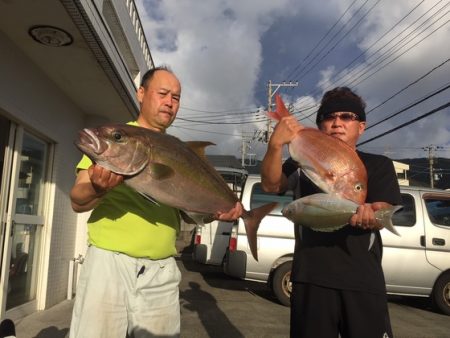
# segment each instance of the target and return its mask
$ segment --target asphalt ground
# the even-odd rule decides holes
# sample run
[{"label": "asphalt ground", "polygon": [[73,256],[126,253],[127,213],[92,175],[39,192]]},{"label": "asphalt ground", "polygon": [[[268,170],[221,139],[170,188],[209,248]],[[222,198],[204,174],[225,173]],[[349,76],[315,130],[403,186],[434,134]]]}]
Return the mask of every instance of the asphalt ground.
[{"label": "asphalt ground", "polygon": [[[176,259],[183,276],[180,286],[181,321],[181,338],[201,338],[242,337],[255,338],[270,337],[289,337],[289,309],[279,304],[266,285],[262,283],[238,280],[225,275],[220,267],[198,264],[192,261],[190,252],[186,250]],[[390,297],[389,306],[394,333],[395,337],[404,338],[445,338],[450,337],[450,317],[434,312],[430,306],[428,300],[422,298]],[[65,338],[69,329],[73,300],[67,300],[47,310],[35,313],[16,322],[17,338]]]}]

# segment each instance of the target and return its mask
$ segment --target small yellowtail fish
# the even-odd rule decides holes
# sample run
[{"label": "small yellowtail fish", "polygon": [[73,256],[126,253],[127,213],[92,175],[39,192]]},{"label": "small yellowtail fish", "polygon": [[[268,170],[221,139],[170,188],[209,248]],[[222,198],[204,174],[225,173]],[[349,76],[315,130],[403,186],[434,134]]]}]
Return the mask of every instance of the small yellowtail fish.
[{"label": "small yellowtail fish", "polygon": [[[315,231],[330,232],[337,230],[348,224],[351,217],[356,211],[359,205],[352,201],[328,194],[322,193],[318,193],[295,200],[282,209],[282,213],[285,217],[297,224],[310,228]],[[401,236],[394,227],[392,223],[392,215],[397,211],[403,207],[399,206],[392,206],[392,207],[381,209],[375,212],[375,217],[378,222],[383,225],[386,229],[399,236]]]}]

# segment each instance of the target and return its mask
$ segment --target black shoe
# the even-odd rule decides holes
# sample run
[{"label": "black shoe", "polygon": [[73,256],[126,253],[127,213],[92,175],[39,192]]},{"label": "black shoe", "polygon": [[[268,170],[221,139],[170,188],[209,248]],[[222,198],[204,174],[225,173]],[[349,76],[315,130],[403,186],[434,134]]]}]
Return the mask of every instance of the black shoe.
[{"label": "black shoe", "polygon": [[0,324],[0,338],[8,337],[9,336],[14,336],[14,338],[16,334],[15,329],[15,325],[13,321],[9,319],[4,319]]}]

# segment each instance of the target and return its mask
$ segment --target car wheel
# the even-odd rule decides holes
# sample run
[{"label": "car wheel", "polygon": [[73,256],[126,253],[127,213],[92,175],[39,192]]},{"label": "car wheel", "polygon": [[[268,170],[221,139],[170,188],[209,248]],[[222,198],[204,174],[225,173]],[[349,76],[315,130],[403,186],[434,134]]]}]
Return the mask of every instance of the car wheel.
[{"label": "car wheel", "polygon": [[433,303],[437,309],[447,315],[450,315],[450,273],[447,272],[440,277],[437,281],[433,289],[432,297]]},{"label": "car wheel", "polygon": [[273,291],[280,303],[286,306],[290,306],[290,295],[292,290],[291,277],[292,261],[284,263],[278,267],[275,271],[273,275],[272,286]]}]

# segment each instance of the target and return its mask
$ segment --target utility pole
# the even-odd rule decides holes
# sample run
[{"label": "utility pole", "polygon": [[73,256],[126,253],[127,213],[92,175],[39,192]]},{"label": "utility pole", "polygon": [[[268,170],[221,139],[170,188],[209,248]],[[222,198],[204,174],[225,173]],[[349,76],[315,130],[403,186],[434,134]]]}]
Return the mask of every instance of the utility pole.
[{"label": "utility pole", "polygon": [[[242,167],[245,167],[247,163],[246,164],[246,160],[247,156],[252,155],[247,153],[247,150],[250,149],[250,144],[252,140],[252,138],[247,135],[244,135],[244,133],[242,130],[242,134],[241,153],[241,163]],[[249,162],[249,165],[251,165],[251,159]]]},{"label": "utility pole", "polygon": [[434,151],[439,150],[440,150],[444,147],[438,146],[430,145],[426,147],[423,147],[423,150],[428,151],[429,167],[430,183],[430,187],[433,188],[434,188],[434,167],[433,169],[434,161]]},{"label": "utility pole", "polygon": [[[268,86],[268,112],[272,111],[272,98],[279,89],[281,87],[294,87],[298,86],[298,82],[291,82],[293,81],[287,82],[278,83],[274,83],[270,80],[269,79]],[[268,118],[267,127],[265,138],[265,142],[268,143],[269,140],[272,132],[271,120],[269,119]],[[272,88],[275,87],[274,91]]]}]

